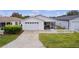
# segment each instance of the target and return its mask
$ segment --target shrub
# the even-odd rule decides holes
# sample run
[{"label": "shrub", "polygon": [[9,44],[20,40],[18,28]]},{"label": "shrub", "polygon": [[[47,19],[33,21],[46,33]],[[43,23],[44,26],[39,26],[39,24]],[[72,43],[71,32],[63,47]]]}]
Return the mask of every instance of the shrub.
[{"label": "shrub", "polygon": [[16,34],[22,31],[22,27],[19,25],[6,25],[4,28],[5,33],[10,34]]},{"label": "shrub", "polygon": [[56,29],[65,29],[65,28],[60,26],[56,26]]},{"label": "shrub", "polygon": [[1,30],[4,30],[4,27],[1,27]]}]

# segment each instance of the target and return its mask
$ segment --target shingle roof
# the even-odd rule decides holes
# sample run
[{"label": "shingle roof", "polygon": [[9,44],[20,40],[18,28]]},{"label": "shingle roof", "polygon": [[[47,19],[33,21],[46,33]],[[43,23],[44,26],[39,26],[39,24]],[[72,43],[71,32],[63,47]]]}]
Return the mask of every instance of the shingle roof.
[{"label": "shingle roof", "polygon": [[14,17],[0,17],[0,22],[4,22],[15,21],[20,21],[21,19]]},{"label": "shingle roof", "polygon": [[40,15],[36,15],[36,16],[29,17],[23,20],[27,20],[31,18],[37,19],[45,22],[50,22],[51,21],[52,22],[57,20],[53,19],[52,19],[48,17]]},{"label": "shingle roof", "polygon": [[64,16],[56,17],[53,19],[60,20],[66,21],[74,19],[79,17],[79,15],[75,15],[71,16]]},{"label": "shingle roof", "polygon": [[38,15],[36,16],[35,17],[35,18],[45,21],[57,21],[54,19],[52,19],[48,17],[42,15]]}]

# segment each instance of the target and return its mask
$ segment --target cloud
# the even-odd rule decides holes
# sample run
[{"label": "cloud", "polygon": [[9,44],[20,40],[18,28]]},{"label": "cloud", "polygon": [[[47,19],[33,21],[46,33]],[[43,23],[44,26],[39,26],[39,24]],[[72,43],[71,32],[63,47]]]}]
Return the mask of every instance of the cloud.
[{"label": "cloud", "polygon": [[35,10],[31,11],[31,14],[28,14],[32,16],[39,15],[41,12],[37,10]]},{"label": "cloud", "polygon": [[35,10],[33,10],[32,13],[39,13],[41,11]]}]

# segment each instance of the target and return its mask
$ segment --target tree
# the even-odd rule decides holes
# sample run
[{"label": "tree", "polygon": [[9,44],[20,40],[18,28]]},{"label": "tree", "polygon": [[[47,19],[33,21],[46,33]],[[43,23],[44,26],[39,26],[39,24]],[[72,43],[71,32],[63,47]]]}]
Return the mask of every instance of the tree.
[{"label": "tree", "polygon": [[23,15],[15,12],[13,13],[12,13],[11,17],[16,17],[21,18],[22,16]]},{"label": "tree", "polygon": [[22,14],[17,13],[13,12],[15,13],[12,13],[11,17],[15,17],[23,19],[30,17],[31,16],[22,16]]},{"label": "tree", "polygon": [[75,10],[72,10],[72,11],[67,12],[67,16],[74,15],[79,15],[79,11]]},{"label": "tree", "polygon": [[23,16],[19,18],[24,19],[29,17],[31,16]]}]

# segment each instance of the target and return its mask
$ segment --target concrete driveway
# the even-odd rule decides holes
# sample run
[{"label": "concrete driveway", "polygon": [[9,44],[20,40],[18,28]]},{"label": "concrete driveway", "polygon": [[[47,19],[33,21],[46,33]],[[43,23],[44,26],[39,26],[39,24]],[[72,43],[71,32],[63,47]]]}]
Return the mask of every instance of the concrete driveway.
[{"label": "concrete driveway", "polygon": [[5,48],[44,48],[43,44],[39,41],[39,31],[24,31],[17,39],[8,44],[2,47]]},{"label": "concrete driveway", "polygon": [[39,37],[39,33],[68,33],[73,33],[73,32],[66,30],[60,31],[58,30],[58,32],[57,31],[57,30],[44,30],[42,31],[25,31],[15,40],[8,44],[2,47],[5,48],[44,48],[43,44],[40,42]]}]

